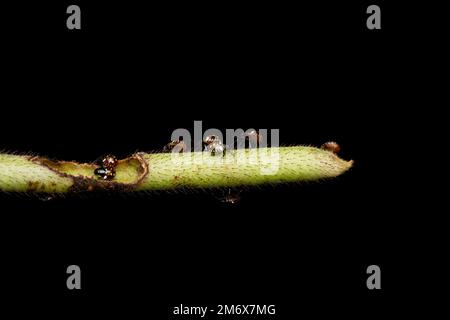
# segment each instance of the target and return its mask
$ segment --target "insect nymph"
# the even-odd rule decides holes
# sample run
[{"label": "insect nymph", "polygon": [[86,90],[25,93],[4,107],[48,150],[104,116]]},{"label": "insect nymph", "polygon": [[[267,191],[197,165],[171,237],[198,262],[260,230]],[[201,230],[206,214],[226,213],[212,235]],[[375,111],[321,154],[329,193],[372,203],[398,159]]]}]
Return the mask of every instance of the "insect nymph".
[{"label": "insect nymph", "polygon": [[94,170],[94,174],[100,177],[101,179],[106,180],[112,180],[115,176],[116,174],[115,169],[118,163],[118,162],[117,158],[113,155],[107,155],[102,159],[101,163],[102,163],[101,167],[98,168]]},{"label": "insect nymph", "polygon": [[205,145],[204,150],[209,152],[213,156],[220,155],[225,156],[226,151],[226,147],[218,137],[212,135],[205,138],[204,142],[203,140],[204,147]]},{"label": "insect nymph", "polygon": [[341,148],[340,147],[337,143],[333,141],[330,141],[323,144],[322,144],[321,148],[325,150],[329,151],[336,154],[340,151]]},{"label": "insect nymph", "polygon": [[183,141],[177,140],[172,140],[172,141],[164,146],[163,151],[164,152],[171,152],[178,153],[185,152],[187,149],[186,145]]}]

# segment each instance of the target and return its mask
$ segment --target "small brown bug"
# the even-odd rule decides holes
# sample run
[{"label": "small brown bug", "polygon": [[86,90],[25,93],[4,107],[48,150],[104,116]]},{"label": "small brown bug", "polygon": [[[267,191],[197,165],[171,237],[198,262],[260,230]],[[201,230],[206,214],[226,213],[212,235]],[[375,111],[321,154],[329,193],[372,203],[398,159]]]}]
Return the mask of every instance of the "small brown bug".
[{"label": "small brown bug", "polygon": [[116,167],[118,162],[117,158],[113,155],[106,155],[102,160],[102,164],[104,168],[106,168],[110,170],[112,170]]},{"label": "small brown bug", "polygon": [[212,156],[220,155],[225,156],[226,148],[222,143],[220,139],[219,139],[215,136],[207,136],[203,142],[205,146],[204,150],[210,152]]},{"label": "small brown bug", "polygon": [[106,180],[112,180],[115,176],[116,174],[115,169],[118,163],[118,162],[117,158],[113,155],[107,155],[102,159],[101,164],[102,165],[94,170],[94,174],[100,177],[101,179]]},{"label": "small brown bug", "polygon": [[327,143],[322,144],[321,148],[328,151],[332,152],[336,154],[341,150],[340,146],[335,142],[331,141],[329,142],[325,142]]},{"label": "small brown bug", "polygon": [[186,151],[187,149],[186,145],[183,141],[177,140],[172,140],[172,141],[164,146],[163,151],[164,152],[170,152],[181,153]]},{"label": "small brown bug", "polygon": [[226,149],[224,145],[220,143],[215,142],[208,145],[207,146],[205,150],[210,152],[212,156],[221,155],[225,155]]}]

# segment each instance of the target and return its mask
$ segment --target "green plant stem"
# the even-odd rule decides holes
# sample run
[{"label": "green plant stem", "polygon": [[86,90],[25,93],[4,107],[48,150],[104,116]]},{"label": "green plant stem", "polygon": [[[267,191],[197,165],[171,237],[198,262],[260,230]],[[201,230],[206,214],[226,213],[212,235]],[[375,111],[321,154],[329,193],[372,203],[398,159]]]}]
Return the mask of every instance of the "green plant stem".
[{"label": "green plant stem", "polygon": [[293,182],[311,181],[335,177],[352,167],[352,161],[346,161],[329,151],[313,147],[297,146],[293,147],[242,149],[228,152],[223,156],[213,156],[207,152],[190,152],[177,154],[169,153],[138,153],[119,161],[116,170],[116,176],[111,180],[103,180],[93,173],[98,165],[63,161],[52,161],[47,158],[6,154],[0,154],[0,191],[11,192],[56,193],[92,192],[103,190],[122,192],[161,190],[170,190],[178,188],[205,188],[247,186]]}]

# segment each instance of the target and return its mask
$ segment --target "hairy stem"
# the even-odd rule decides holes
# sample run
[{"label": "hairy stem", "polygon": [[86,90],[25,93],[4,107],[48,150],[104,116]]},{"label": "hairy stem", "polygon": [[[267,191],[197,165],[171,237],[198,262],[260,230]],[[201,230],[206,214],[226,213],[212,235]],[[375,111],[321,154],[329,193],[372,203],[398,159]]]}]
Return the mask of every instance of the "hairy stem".
[{"label": "hairy stem", "polygon": [[339,176],[352,166],[352,161],[346,161],[329,151],[313,147],[297,146],[293,147],[242,149],[228,152],[223,156],[213,156],[208,152],[166,153],[138,153],[119,161],[115,170],[117,175],[111,180],[103,180],[93,172],[98,166],[94,164],[60,161],[53,161],[43,157],[0,154],[0,191],[11,192],[55,193],[90,192],[105,190],[123,192],[154,190],[169,190],[177,188],[205,188],[247,186],[291,182],[311,181]]}]

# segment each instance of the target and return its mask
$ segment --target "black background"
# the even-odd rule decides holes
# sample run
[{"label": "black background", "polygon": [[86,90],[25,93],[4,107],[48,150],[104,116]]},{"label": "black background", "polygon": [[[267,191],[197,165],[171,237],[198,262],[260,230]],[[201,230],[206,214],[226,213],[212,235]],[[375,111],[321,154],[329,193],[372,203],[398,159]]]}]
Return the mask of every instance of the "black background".
[{"label": "black background", "polygon": [[[66,160],[91,161],[108,152],[123,157],[136,151],[161,150],[175,128],[193,129],[193,120],[203,120],[203,128],[278,128],[282,145],[301,144],[319,145],[333,139],[342,146],[342,158],[355,160],[354,168],[334,181],[245,190],[239,203],[231,206],[218,200],[218,193],[160,194],[133,196],[102,195],[89,197],[72,197],[43,201],[36,197],[2,195],[3,290],[8,293],[7,305],[14,306],[16,312],[43,311],[63,316],[92,313],[98,315],[119,313],[166,317],[177,304],[209,305],[226,304],[276,304],[278,318],[311,312],[317,315],[345,315],[360,318],[385,314],[388,307],[403,307],[398,299],[427,280],[417,278],[412,286],[410,267],[418,250],[417,217],[408,209],[414,205],[411,194],[402,194],[408,185],[407,170],[410,163],[403,160],[401,146],[409,142],[412,113],[405,98],[412,72],[421,66],[411,54],[424,37],[422,29],[406,23],[410,12],[406,6],[375,2],[382,8],[382,30],[366,30],[366,8],[370,3],[323,2],[293,5],[269,3],[168,3],[163,5],[122,2],[75,1],[82,9],[82,30],[66,30],[66,9],[70,2],[19,4],[2,9],[3,37],[1,148],[11,151],[30,152]],[[382,269],[382,291],[369,291],[366,287],[366,268],[373,263]],[[66,290],[66,268],[75,263],[82,269],[82,291]]]}]

